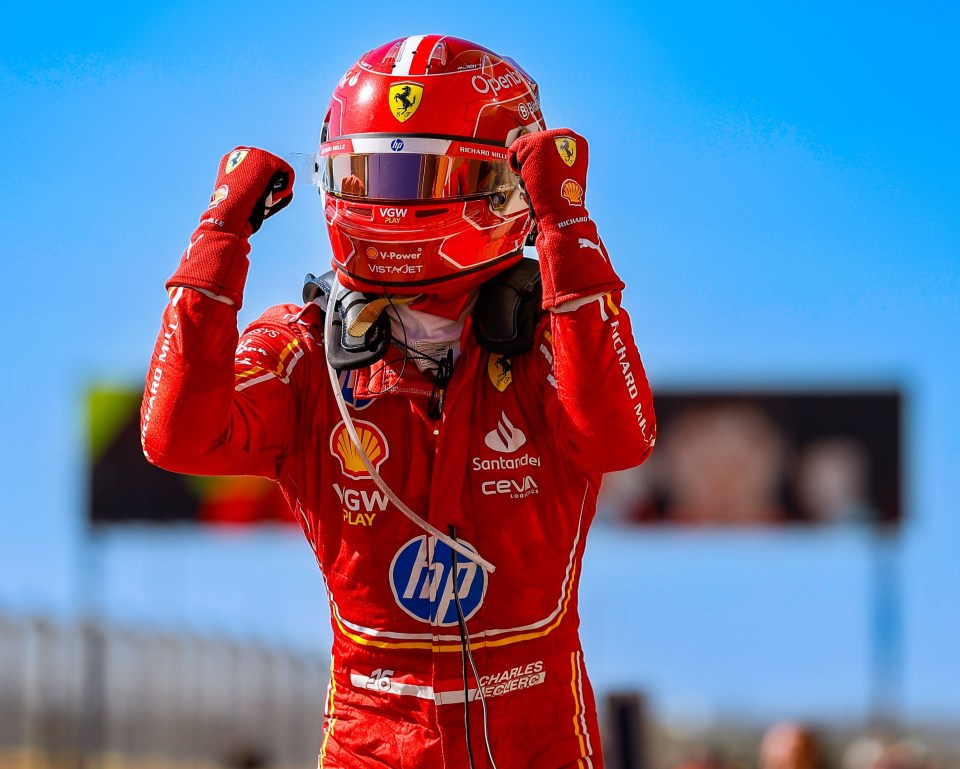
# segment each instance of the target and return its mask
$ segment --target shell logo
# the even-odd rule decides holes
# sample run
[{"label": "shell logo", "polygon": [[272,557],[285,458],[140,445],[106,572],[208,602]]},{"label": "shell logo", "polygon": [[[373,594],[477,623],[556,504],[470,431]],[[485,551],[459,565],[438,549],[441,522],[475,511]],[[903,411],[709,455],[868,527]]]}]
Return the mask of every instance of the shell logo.
[{"label": "shell logo", "polygon": [[[356,446],[353,442],[343,421],[340,421],[330,435],[330,451],[339,460],[343,473],[352,478],[358,479],[371,477]],[[389,457],[389,447],[383,432],[375,424],[362,420],[354,420],[353,424],[359,438],[364,453],[376,470]]]},{"label": "shell logo", "polygon": [[365,252],[366,256],[370,259],[375,259],[380,255],[376,248],[371,246],[366,248]]},{"label": "shell logo", "polygon": [[227,185],[221,185],[212,193],[208,207],[209,208],[213,208],[228,197],[229,189]]},{"label": "shell logo", "polygon": [[577,206],[583,205],[583,189],[579,183],[572,179],[568,179],[563,182],[561,190],[561,195],[567,200],[570,205]]}]

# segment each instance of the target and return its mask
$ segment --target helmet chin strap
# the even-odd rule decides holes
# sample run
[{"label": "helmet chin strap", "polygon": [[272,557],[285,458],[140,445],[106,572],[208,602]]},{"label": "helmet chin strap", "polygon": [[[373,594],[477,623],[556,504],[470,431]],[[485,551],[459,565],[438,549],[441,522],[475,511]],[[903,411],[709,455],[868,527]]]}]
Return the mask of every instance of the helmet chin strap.
[{"label": "helmet chin strap", "polygon": [[[495,572],[495,567],[491,563],[427,522],[404,503],[384,481],[364,450],[341,390],[337,372],[325,354],[326,368],[338,407],[348,434],[357,451],[358,455],[373,481],[387,496],[401,512],[419,527],[464,557],[476,563],[488,573]],[[324,324],[324,339],[332,339],[334,334],[333,323],[337,302],[349,292],[340,285],[338,278],[334,275],[332,283]]]}]

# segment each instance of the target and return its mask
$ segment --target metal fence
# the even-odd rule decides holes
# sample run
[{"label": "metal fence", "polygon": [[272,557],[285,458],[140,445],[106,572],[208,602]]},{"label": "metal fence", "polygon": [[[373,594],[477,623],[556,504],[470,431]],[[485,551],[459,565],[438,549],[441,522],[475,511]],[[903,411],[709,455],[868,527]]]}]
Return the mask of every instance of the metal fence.
[{"label": "metal fence", "polygon": [[323,705],[328,675],[328,661],[320,657],[222,639],[130,630],[97,623],[62,625],[40,618],[0,618],[0,767],[27,769],[102,767],[110,769],[160,769],[164,767],[314,767],[322,736]]}]

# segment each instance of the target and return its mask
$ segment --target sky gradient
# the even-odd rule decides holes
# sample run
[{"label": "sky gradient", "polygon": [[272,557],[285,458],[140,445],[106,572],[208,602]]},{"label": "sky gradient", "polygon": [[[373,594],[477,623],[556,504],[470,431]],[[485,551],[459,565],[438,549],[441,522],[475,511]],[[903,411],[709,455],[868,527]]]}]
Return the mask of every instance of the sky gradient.
[{"label": "sky gradient", "polygon": [[[313,151],[329,94],[340,75],[364,51],[395,37],[434,31],[467,37],[515,58],[539,81],[547,125],[571,127],[591,140],[588,204],[627,287],[625,298],[653,387],[898,385],[907,394],[905,525],[894,556],[902,582],[904,713],[913,718],[960,719],[960,400],[960,79],[955,75],[960,9],[948,3],[881,4],[650,3],[499,8],[429,3],[412,6],[375,2],[343,10],[296,2],[270,9],[251,2],[80,7],[41,2],[14,9],[0,30],[0,145],[5,149],[0,194],[0,256],[6,360],[2,377],[0,467],[4,484],[0,612],[75,616],[91,583],[102,611],[124,623],[231,634],[321,650],[329,637],[323,587],[308,547],[294,531],[236,535],[183,530],[118,532],[92,551],[83,540],[85,390],[94,382],[141,385],[165,300],[164,285],[207,201],[220,155],[241,143],[285,153]],[[591,537],[581,599],[587,660],[599,688],[642,686],[662,712],[690,719],[739,712],[771,716],[864,715],[870,698],[870,545],[864,533],[614,533],[597,529]],[[329,255],[317,194],[301,185],[291,206],[256,235],[242,323],[273,303],[298,300],[303,273],[324,271]]]}]

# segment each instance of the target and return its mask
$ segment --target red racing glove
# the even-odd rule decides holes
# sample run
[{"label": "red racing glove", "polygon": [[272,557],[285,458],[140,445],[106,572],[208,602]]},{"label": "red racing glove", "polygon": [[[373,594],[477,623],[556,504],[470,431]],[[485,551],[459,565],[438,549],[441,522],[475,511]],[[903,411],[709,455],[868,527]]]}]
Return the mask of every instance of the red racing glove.
[{"label": "red racing glove", "polygon": [[543,307],[548,310],[569,301],[622,289],[624,285],[612,268],[609,257],[585,206],[588,147],[586,140],[568,129],[561,128],[521,136],[509,148],[510,165],[520,176],[538,226],[536,245],[540,263],[543,288]]},{"label": "red racing glove", "polygon": [[185,286],[204,290],[229,299],[239,308],[242,303],[242,293],[248,269],[249,237],[260,228],[264,220],[289,204],[293,195],[294,171],[286,161],[264,150],[238,146],[222,158],[213,194],[177,270],[166,283],[168,290],[174,286]]}]

